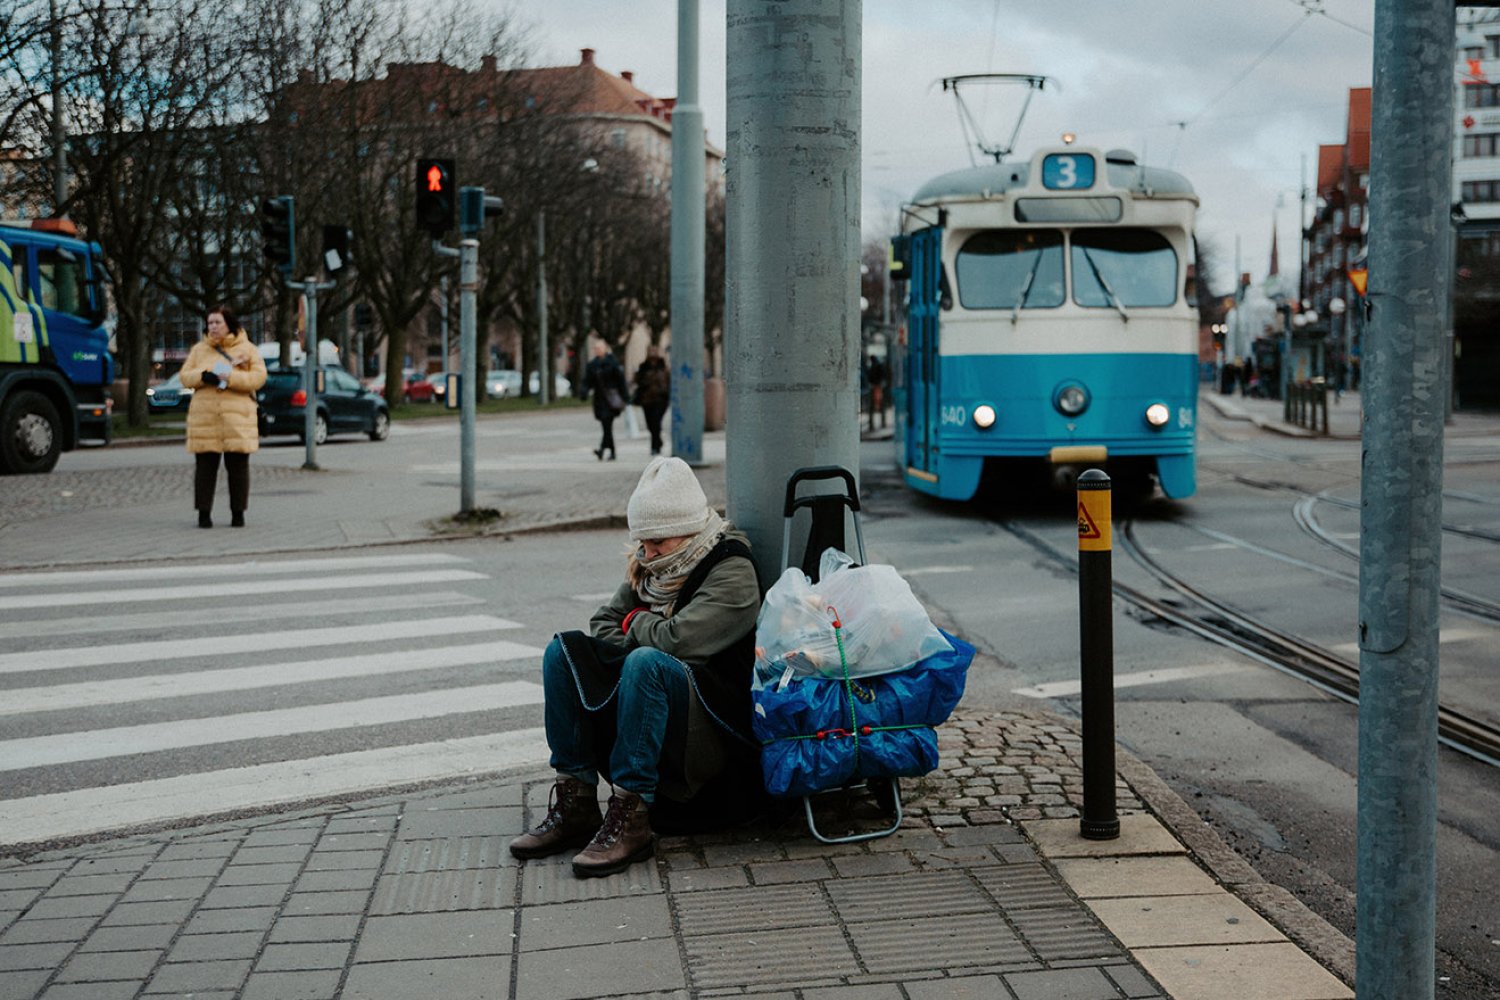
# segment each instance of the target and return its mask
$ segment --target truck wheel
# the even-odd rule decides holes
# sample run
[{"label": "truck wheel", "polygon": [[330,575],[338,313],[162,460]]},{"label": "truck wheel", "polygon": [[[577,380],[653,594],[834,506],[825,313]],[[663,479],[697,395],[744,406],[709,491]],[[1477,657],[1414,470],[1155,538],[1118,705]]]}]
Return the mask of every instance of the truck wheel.
[{"label": "truck wheel", "polygon": [[62,431],[58,413],[52,402],[40,393],[22,390],[5,404],[0,420],[0,472],[25,474],[44,473],[52,470],[57,463],[61,449]]}]

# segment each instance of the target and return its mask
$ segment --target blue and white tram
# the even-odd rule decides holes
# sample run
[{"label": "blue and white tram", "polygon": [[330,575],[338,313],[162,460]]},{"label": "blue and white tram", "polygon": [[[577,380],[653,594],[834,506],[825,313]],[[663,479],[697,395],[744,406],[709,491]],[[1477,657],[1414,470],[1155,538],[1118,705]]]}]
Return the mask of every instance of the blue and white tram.
[{"label": "blue and white tram", "polygon": [[1185,498],[1195,491],[1195,433],[1197,397],[1197,311],[1185,292],[1198,199],[1185,177],[1142,165],[1129,153],[1068,146],[1038,151],[1028,163],[999,163],[941,175],[925,185],[903,212],[903,233],[892,242],[909,286],[905,339],[899,350],[895,384],[897,458],[911,487],[943,498],[965,500],[975,495],[983,475],[1004,476],[1010,459],[1049,464],[1062,483],[1084,468],[1105,463],[1121,489],[1148,489],[1153,473],[1167,497]]}]

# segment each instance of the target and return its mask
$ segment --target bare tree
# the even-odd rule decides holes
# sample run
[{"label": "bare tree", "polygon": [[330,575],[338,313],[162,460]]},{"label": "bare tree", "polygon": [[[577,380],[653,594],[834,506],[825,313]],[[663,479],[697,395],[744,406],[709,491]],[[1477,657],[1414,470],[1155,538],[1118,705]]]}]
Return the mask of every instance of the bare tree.
[{"label": "bare tree", "polygon": [[101,243],[114,280],[113,293],[118,318],[117,338],[129,383],[128,420],[134,427],[146,423],[145,387],[149,379],[153,339],[148,317],[155,292],[153,254],[167,223],[166,205],[172,192],[188,180],[201,143],[205,111],[231,76],[232,64],[227,60],[206,63],[203,56],[232,35],[223,7],[208,0],[172,0],[160,21],[142,27],[129,22],[133,12],[98,0],[73,23],[77,32],[66,49],[77,69],[69,75],[78,88],[71,102],[79,138],[69,151],[77,181],[68,201],[91,235]]}]

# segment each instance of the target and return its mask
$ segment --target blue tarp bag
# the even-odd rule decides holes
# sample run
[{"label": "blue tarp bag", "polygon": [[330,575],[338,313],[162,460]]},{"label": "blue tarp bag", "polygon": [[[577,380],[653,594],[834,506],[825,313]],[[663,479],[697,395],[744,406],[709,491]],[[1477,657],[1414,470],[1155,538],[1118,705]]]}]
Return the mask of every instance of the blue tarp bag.
[{"label": "blue tarp bag", "polygon": [[769,679],[758,672],[752,689],[754,733],[762,743],[762,766],[766,790],[775,797],[798,797],[842,786],[861,778],[921,776],[937,768],[939,757],[935,727],[947,719],[960,700],[975,648],[945,632],[941,633],[952,648],[928,655],[903,671],[855,678],[790,676]]}]

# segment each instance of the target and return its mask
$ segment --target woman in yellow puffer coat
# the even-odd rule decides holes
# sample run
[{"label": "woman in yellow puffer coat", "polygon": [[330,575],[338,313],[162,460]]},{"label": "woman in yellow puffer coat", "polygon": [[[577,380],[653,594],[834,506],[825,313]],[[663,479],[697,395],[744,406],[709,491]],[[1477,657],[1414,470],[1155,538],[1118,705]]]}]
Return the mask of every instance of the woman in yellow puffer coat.
[{"label": "woman in yellow puffer coat", "polygon": [[268,377],[263,359],[230,310],[218,305],[207,314],[205,339],[194,346],[180,372],[182,386],[195,390],[189,408],[187,422],[187,450],[196,456],[195,503],[201,528],[212,528],[211,512],[221,454],[228,476],[232,527],[243,527],[249,492],[249,454],[258,450],[258,418],[255,394]]}]

